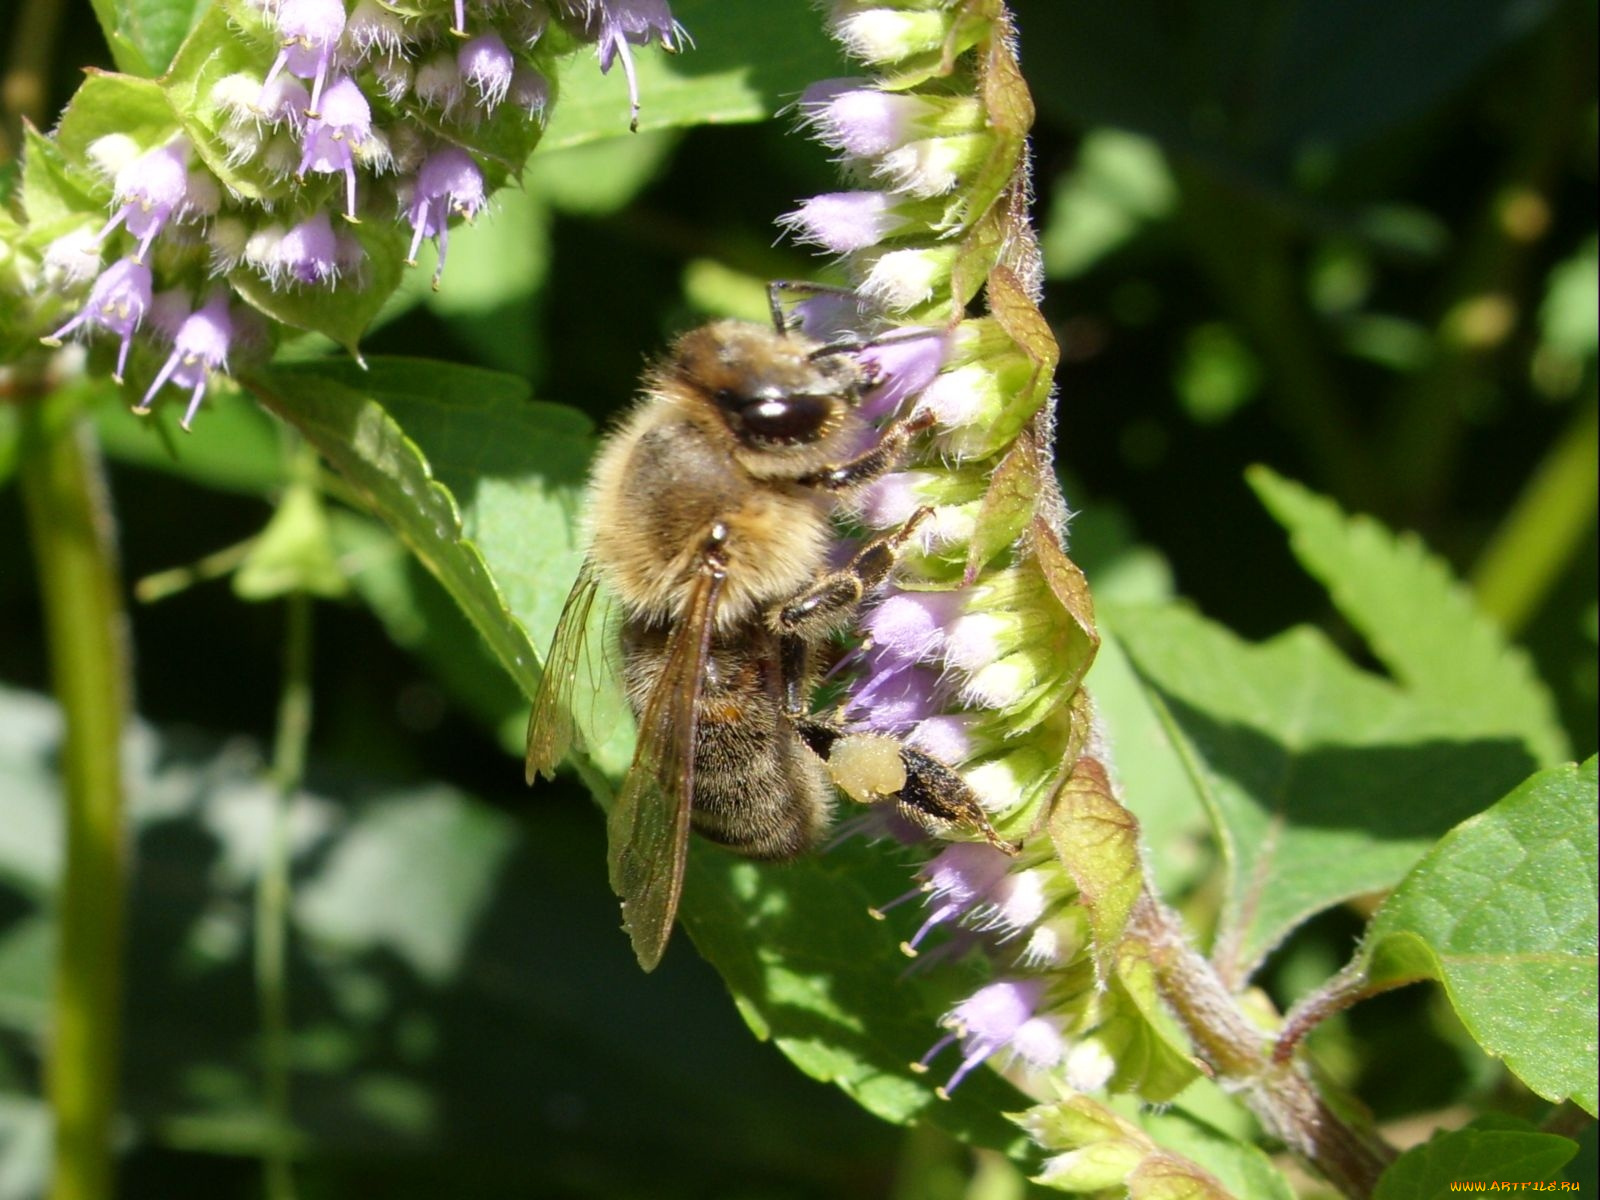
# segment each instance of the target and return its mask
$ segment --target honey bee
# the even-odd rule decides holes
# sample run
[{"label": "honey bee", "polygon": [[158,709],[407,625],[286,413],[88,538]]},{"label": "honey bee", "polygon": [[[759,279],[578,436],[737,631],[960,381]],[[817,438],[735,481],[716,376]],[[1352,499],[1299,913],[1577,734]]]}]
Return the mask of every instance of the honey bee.
[{"label": "honey bee", "polygon": [[[558,621],[528,726],[526,778],[550,777],[575,740],[573,691],[594,600],[603,589],[619,603],[622,681],[638,726],[635,756],[608,818],[610,883],[622,902],[623,923],[642,968],[652,970],[665,952],[681,893],[689,829],[754,860],[791,860],[819,843],[834,805],[827,760],[844,745],[888,740],[851,733],[810,709],[823,649],[852,621],[865,595],[884,582],[926,512],[863,545],[844,566],[830,570],[834,513],[851,493],[897,466],[923,421],[891,420],[873,443],[858,402],[873,380],[850,353],[786,329],[775,308],[774,327],[722,320],[687,332],[644,377],[641,400],[601,445],[588,486],[588,556]],[[967,827],[1003,847],[971,791],[953,770],[914,748],[896,743],[889,784],[840,782],[857,798],[881,797],[929,828]]]}]

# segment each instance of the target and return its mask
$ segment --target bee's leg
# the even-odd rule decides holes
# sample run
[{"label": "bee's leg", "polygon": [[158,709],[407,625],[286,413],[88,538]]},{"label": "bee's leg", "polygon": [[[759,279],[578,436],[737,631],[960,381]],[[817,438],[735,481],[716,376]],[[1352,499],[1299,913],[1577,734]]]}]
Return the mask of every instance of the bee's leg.
[{"label": "bee's leg", "polygon": [[798,319],[785,313],[782,300],[783,295],[801,293],[812,296],[825,295],[846,298],[859,302],[854,290],[850,288],[807,281],[776,280],[768,282],[767,289],[769,306],[775,330],[781,334],[786,333],[798,327]]},{"label": "bee's leg", "polygon": [[863,546],[845,566],[824,576],[810,587],[767,612],[767,624],[781,637],[813,642],[836,628],[855,612],[866,593],[886,581],[902,548],[933,510],[923,506],[898,528],[874,538]]},{"label": "bee's leg", "polygon": [[878,441],[871,449],[844,463],[801,477],[797,482],[803,486],[830,491],[845,491],[883,476],[899,464],[913,435],[931,426],[936,421],[932,413],[924,412],[909,418],[895,420],[884,426]]},{"label": "bee's leg", "polygon": [[1003,837],[993,826],[975,793],[957,772],[926,753],[884,734],[846,732],[822,718],[808,717],[796,721],[796,728],[805,744],[829,765],[837,785],[858,799],[869,801],[877,798],[867,796],[838,770],[834,761],[835,753],[854,741],[868,746],[873,755],[891,749],[898,754],[904,781],[895,792],[880,793],[882,801],[892,801],[900,815],[914,825],[938,836],[959,830],[980,835],[986,842],[1010,856],[1019,853],[1020,845]]}]

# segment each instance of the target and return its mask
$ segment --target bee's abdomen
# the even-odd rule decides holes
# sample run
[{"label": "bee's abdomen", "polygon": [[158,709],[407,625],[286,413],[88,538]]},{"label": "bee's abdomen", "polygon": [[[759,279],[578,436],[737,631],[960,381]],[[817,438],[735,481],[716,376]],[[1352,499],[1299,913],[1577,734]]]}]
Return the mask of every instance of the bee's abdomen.
[{"label": "bee's abdomen", "polygon": [[813,848],[827,829],[831,811],[831,790],[825,780],[821,762],[804,750],[786,720],[768,731],[747,722],[724,723],[702,719],[697,738],[692,817],[695,831],[748,857],[770,860],[790,860]]}]

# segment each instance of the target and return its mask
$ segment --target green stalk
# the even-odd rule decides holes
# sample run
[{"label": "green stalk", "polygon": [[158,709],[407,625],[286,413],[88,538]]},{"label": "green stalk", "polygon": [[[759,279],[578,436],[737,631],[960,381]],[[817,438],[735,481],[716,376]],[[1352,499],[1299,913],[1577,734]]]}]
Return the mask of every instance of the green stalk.
[{"label": "green stalk", "polygon": [[128,640],[108,498],[91,426],[75,405],[64,403],[25,404],[21,481],[43,604],[54,691],[65,722],[61,767],[65,786],[65,860],[60,890],[53,1035],[46,1073],[46,1087],[55,1121],[53,1200],[108,1200],[113,1190],[112,1128],[118,1091],[126,857],[120,748],[129,695]]},{"label": "green stalk", "polygon": [[293,1162],[296,1148],[291,1101],[291,1056],[287,969],[288,907],[291,894],[289,828],[292,803],[302,781],[312,713],[311,669],[313,599],[307,592],[295,590],[286,596],[285,676],[279,704],[272,767],[275,792],[272,822],[257,885],[255,921],[256,941],[255,972],[261,1020],[264,1100],[268,1119],[268,1135],[263,1158],[266,1197],[270,1200],[294,1200]]},{"label": "green stalk", "polygon": [[1600,410],[1593,395],[1544,458],[1480,558],[1472,574],[1472,584],[1481,606],[1514,636],[1537,611],[1593,525],[1600,492],[1600,468],[1596,468],[1600,444]]}]

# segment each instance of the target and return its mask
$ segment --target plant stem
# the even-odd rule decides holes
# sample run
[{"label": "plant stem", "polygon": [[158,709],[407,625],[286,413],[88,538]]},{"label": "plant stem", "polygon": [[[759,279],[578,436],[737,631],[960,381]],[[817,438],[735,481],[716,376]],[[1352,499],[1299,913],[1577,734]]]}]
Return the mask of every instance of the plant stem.
[{"label": "plant stem", "polygon": [[1481,606],[1514,636],[1534,615],[1594,523],[1597,500],[1600,496],[1600,470],[1596,466],[1600,443],[1600,409],[1593,394],[1544,458],[1477,563],[1471,581]]},{"label": "plant stem", "polygon": [[65,861],[60,887],[53,1032],[46,1084],[55,1124],[52,1200],[107,1200],[113,1187],[112,1127],[118,1090],[126,859],[120,748],[129,695],[128,640],[109,501],[91,426],[76,405],[58,396],[22,406],[24,429],[20,476],[41,592],[54,691],[64,719],[62,770],[65,787]]},{"label": "plant stem", "polygon": [[1247,1020],[1211,965],[1189,945],[1174,914],[1154,900],[1148,889],[1133,910],[1128,927],[1129,936],[1148,945],[1161,993],[1195,1043],[1197,1052],[1223,1086],[1238,1095],[1270,1132],[1319,1171],[1344,1195],[1356,1198],[1368,1197],[1394,1153],[1374,1132],[1341,1118],[1319,1092],[1298,1062],[1273,1062],[1270,1043],[1263,1031]]},{"label": "plant stem", "polygon": [[258,880],[256,900],[256,983],[261,1022],[264,1097],[269,1131],[263,1162],[267,1200],[294,1200],[293,1162],[296,1144],[291,1103],[291,1058],[287,971],[288,908],[291,888],[289,830],[292,801],[302,782],[312,711],[311,675],[313,598],[301,590],[287,594],[283,687],[279,704],[272,767],[274,790],[272,821]]}]

